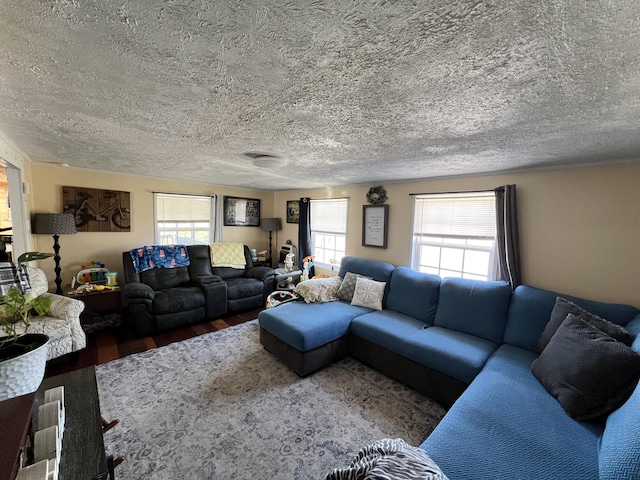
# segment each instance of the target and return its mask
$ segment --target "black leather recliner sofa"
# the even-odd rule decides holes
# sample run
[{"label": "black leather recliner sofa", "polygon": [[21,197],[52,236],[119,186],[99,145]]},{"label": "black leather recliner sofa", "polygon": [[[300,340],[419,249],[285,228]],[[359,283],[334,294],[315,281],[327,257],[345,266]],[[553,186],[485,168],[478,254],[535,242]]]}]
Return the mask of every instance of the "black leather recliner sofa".
[{"label": "black leather recliner sofa", "polygon": [[244,270],[227,267],[211,267],[209,245],[192,245],[187,247],[191,264],[187,267],[157,268],[137,273],[133,265],[129,252],[123,252],[123,268],[126,284],[123,288],[123,295],[127,304],[135,331],[140,335],[148,335],[175,328],[218,318],[228,312],[239,312],[259,308],[264,305],[266,298],[275,288],[275,271],[267,267],[254,267],[248,246],[243,246],[247,264]]},{"label": "black leather recliner sofa", "polygon": [[212,274],[219,276],[227,285],[227,311],[235,313],[263,307],[265,304],[267,296],[275,290],[276,284],[276,274],[274,270],[268,267],[259,266],[255,267],[251,258],[250,249],[244,244],[244,253],[246,265],[244,270],[227,267],[211,267]]}]

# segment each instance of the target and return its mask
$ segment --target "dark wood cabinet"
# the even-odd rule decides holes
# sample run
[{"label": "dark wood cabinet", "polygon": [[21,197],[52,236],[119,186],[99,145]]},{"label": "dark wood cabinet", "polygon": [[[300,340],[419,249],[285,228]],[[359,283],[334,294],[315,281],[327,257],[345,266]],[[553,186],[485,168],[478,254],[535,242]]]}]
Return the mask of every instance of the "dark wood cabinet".
[{"label": "dark wood cabinet", "polygon": [[[103,439],[102,422],[100,411],[97,386],[95,376],[95,368],[91,366],[83,369],[48,378],[44,380],[36,395],[32,411],[37,412],[38,407],[43,403],[44,392],[48,389],[62,385],[65,389],[65,423],[61,456],[59,480],[75,480],[104,479],[108,478],[108,468]],[[34,428],[37,424],[34,412]]]},{"label": "dark wood cabinet", "polygon": [[0,479],[5,480],[11,480],[15,478],[27,436],[30,428],[32,407],[34,402],[35,392],[0,402]]},{"label": "dark wood cabinet", "polygon": [[37,412],[44,399],[44,392],[52,387],[64,386],[64,396],[65,420],[58,480],[106,480],[113,471],[113,462],[108,462],[104,449],[103,432],[103,422],[100,413],[98,394],[94,366],[53,377],[44,380],[37,392],[0,402],[0,480],[11,480],[15,479],[27,436],[38,430]]}]

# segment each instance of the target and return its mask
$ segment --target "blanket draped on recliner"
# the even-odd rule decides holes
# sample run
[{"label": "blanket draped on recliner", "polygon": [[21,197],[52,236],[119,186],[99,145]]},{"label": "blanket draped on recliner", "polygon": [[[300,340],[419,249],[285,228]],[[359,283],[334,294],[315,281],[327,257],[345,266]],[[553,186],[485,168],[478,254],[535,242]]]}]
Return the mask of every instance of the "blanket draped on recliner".
[{"label": "blanket draped on recliner", "polygon": [[210,244],[211,265],[214,267],[230,267],[240,269],[244,269],[246,265],[246,261],[244,253],[244,245],[241,243],[221,242]]},{"label": "blanket draped on recliner", "polygon": [[130,254],[136,273],[140,273],[155,268],[170,268],[186,266],[190,265],[189,255],[185,245],[149,245],[130,250]]}]

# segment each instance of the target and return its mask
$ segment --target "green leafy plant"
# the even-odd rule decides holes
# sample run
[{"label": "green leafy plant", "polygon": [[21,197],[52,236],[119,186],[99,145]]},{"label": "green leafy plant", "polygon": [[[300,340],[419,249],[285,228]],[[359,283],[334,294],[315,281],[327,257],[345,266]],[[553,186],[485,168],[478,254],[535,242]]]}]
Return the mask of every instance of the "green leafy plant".
[{"label": "green leafy plant", "polygon": [[[0,338],[0,347],[16,342],[21,336],[27,333],[31,316],[34,312],[38,315],[43,315],[49,310],[51,303],[49,298],[42,296],[34,296],[32,292],[23,293],[20,288],[16,287],[20,282],[19,276],[23,264],[37,260],[45,259],[54,256],[50,253],[36,252],[27,252],[18,257],[18,266],[14,283],[5,296],[0,297],[0,326],[6,335]],[[19,325],[24,325],[24,330],[16,328]]]}]

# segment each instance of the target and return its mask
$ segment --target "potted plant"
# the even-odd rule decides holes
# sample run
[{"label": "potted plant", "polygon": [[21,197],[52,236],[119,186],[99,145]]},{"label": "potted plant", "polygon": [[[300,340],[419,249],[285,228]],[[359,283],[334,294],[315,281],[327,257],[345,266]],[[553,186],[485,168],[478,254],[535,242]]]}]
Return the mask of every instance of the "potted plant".
[{"label": "potted plant", "polygon": [[11,398],[35,391],[43,380],[47,356],[47,347],[48,337],[43,334],[28,333],[29,322],[34,312],[38,315],[43,315],[49,310],[51,303],[50,299],[40,296],[35,296],[30,292],[23,292],[20,286],[21,274],[24,264],[28,262],[48,258],[54,254],[37,252],[26,252],[19,257],[13,284],[5,295],[0,298],[0,400]]}]

